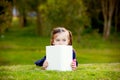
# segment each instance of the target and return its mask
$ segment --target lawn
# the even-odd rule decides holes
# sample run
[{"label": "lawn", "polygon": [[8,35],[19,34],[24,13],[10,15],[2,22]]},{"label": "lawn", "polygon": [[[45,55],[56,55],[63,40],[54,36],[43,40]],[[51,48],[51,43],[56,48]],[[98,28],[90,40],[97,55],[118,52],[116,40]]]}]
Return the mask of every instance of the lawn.
[{"label": "lawn", "polygon": [[32,80],[36,79],[41,80],[52,80],[56,79],[63,80],[119,80],[120,78],[120,57],[119,59],[120,53],[120,38],[118,35],[116,38],[112,37],[108,40],[107,41],[103,40],[101,36],[97,34],[91,34],[83,36],[81,36],[81,38],[80,43],[77,43],[77,38],[74,34],[73,37],[73,46],[76,52],[77,58],[78,63],[79,61],[79,66],[76,71],[68,72],[49,71],[41,70],[41,67],[38,67],[34,65],[34,62],[39,59],[43,57],[45,54],[45,46],[49,45],[50,43],[50,36],[36,36],[36,35],[33,30],[33,27],[26,27],[24,28],[12,28],[6,33],[2,36],[0,38],[0,80],[11,80],[9,79],[18,80]]},{"label": "lawn", "polygon": [[34,65],[18,65],[4,66],[0,66],[0,80],[57,80],[55,79],[62,80],[120,80],[120,63],[102,63],[100,64],[79,64],[79,66],[76,71],[69,71],[65,72],[55,71],[50,71],[42,70],[41,67],[37,67]]}]

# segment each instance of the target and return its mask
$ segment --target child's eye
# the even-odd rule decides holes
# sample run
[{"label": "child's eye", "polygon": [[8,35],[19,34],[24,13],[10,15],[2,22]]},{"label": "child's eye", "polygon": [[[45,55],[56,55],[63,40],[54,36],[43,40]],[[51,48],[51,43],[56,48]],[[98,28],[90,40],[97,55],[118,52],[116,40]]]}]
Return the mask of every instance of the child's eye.
[{"label": "child's eye", "polygon": [[56,39],[56,41],[61,41],[58,39]]},{"label": "child's eye", "polygon": [[63,39],[63,41],[66,41],[66,39]]}]

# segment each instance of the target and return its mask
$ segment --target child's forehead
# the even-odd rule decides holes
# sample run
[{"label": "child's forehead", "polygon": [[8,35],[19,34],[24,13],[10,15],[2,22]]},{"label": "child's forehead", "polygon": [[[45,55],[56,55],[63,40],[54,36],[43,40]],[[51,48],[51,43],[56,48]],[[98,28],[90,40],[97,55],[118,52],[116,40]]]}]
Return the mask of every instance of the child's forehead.
[{"label": "child's forehead", "polygon": [[58,36],[67,37],[69,36],[69,32],[67,31],[63,32],[62,32],[54,34],[54,37],[60,37]]}]

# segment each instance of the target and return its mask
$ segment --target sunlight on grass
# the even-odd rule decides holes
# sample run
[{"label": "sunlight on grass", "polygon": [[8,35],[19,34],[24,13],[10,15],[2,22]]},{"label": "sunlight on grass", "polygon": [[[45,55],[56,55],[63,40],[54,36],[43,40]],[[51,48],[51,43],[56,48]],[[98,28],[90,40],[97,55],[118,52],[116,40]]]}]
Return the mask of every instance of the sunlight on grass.
[{"label": "sunlight on grass", "polygon": [[109,62],[107,63],[116,62],[120,62],[120,57],[119,59],[120,53],[119,52],[120,50],[116,49],[77,49],[76,52],[77,50],[77,54],[76,54],[78,57],[79,63],[106,63]]},{"label": "sunlight on grass", "polygon": [[[45,57],[45,47],[40,48],[36,47],[23,47],[19,49],[18,48],[14,49],[2,49],[0,52],[1,52],[0,57],[1,55],[0,61],[1,61],[0,65],[5,65],[20,64],[34,64],[35,61],[42,58],[44,55]],[[116,63],[120,62],[120,60],[119,55],[120,57],[119,50],[117,49],[103,49],[105,50],[97,49],[76,49],[76,53],[77,59],[79,63],[79,64],[88,63],[113,63],[113,62],[115,63],[118,62]]]},{"label": "sunlight on grass", "polygon": [[0,66],[0,79],[6,79],[4,80],[12,79],[23,80],[27,79],[32,80],[34,79],[37,80],[35,79],[44,80],[42,79],[47,80],[45,79],[54,80],[58,79],[61,80],[81,80],[79,79],[86,80],[102,80],[100,79],[105,80],[119,80],[120,78],[120,63],[103,63],[105,64],[101,63],[103,64],[79,64],[79,66],[76,71],[72,71],[68,72],[70,71],[65,72],[57,71],[50,71],[42,70],[41,67],[37,67],[34,65],[20,65],[4,66]]}]

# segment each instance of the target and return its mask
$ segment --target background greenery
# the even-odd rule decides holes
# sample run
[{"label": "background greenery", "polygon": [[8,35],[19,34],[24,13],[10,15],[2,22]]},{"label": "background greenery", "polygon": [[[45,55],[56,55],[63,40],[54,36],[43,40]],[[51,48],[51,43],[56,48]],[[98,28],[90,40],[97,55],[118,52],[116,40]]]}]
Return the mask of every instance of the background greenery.
[{"label": "background greenery", "polygon": [[[3,38],[2,36],[0,39],[0,54],[1,58],[0,59],[1,63],[0,63],[1,65],[18,64],[34,64],[35,61],[41,58],[45,55],[45,46],[50,45],[50,35],[47,37],[41,36],[43,37],[36,36],[34,32],[31,30],[33,30],[33,26],[29,26],[31,27],[19,28],[12,27],[10,31],[5,34]],[[111,37],[111,39],[107,41],[103,40],[99,34],[95,33],[92,33],[81,37],[81,40],[79,44],[77,41],[77,37],[73,35],[73,46],[76,51],[77,59],[79,63],[110,63],[119,62],[120,60],[119,55],[120,57],[120,41],[119,43],[120,38],[113,39],[115,38]]]},{"label": "background greenery", "polygon": [[[100,0],[103,1],[110,2],[114,1],[113,2],[117,1],[114,10],[112,17],[110,33],[109,37],[105,38],[104,39],[103,33],[104,35],[104,22],[105,22],[102,11],[102,5],[104,5],[99,2],[101,1],[91,0],[63,0],[65,1],[57,0],[4,0],[0,0],[0,80],[27,80],[25,79],[32,80],[37,79],[44,80],[48,79],[52,80],[56,79],[65,80],[81,80],[79,79],[86,80],[119,80],[120,78],[120,57],[119,59],[120,53],[120,30],[119,26],[120,26],[119,22],[120,16],[119,7],[120,1],[118,0]],[[45,54],[45,46],[50,45],[50,34],[52,29],[58,26],[63,26],[68,29],[73,33],[73,46],[76,52],[77,60],[79,64],[79,65],[76,71],[69,72],[49,71],[42,70],[41,67],[38,67],[33,63],[37,60],[41,59]],[[16,15],[12,15],[12,11],[14,7],[17,11],[18,11]]]},{"label": "background greenery", "polygon": [[[68,80],[74,80],[72,79],[79,80],[79,79],[88,80],[86,79],[93,80],[93,79],[97,80],[101,79],[106,80],[106,79],[111,80],[119,80],[120,76],[120,57],[119,59],[120,53],[120,40],[119,35],[114,39],[113,35],[108,41],[102,39],[102,36],[96,33],[92,33],[85,35],[82,36],[80,41],[78,44],[77,36],[73,35],[73,46],[76,51],[77,60],[79,64],[79,65],[76,71],[70,72],[47,71],[41,69],[41,67],[38,67],[33,63],[37,60],[42,58],[45,54],[45,46],[50,45],[50,35],[45,37],[46,36],[42,36],[40,37],[35,34],[33,30],[34,26],[35,25],[30,25],[29,27],[21,28],[14,26],[0,38],[0,79],[3,80],[15,79],[20,80],[22,79],[23,80],[29,79],[30,80],[38,79],[43,80],[48,79],[52,80],[57,79]],[[16,24],[18,23],[13,22]]]}]

